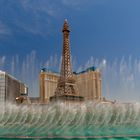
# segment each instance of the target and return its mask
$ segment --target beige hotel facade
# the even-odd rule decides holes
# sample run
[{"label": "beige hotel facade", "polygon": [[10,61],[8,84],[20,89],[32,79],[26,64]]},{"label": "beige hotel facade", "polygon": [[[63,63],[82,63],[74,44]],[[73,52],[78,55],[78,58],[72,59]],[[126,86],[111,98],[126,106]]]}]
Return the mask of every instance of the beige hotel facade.
[{"label": "beige hotel facade", "polygon": [[[102,99],[102,82],[101,75],[100,71],[95,69],[94,67],[91,67],[87,69],[86,70],[79,73],[75,73],[74,75],[76,79],[76,82],[77,86],[79,93],[78,91],[79,96],[83,96],[85,100],[101,101]],[[49,98],[54,95],[54,93],[56,89],[58,80],[60,75],[57,73],[51,71],[41,70],[40,75],[40,102],[43,103],[47,103],[49,102]]]}]

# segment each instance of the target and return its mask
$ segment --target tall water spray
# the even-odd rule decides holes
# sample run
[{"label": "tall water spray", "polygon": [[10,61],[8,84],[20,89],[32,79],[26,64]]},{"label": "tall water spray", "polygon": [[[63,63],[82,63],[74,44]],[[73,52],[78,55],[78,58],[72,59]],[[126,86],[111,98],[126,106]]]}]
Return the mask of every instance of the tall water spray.
[{"label": "tall water spray", "polygon": [[[102,82],[103,94],[106,98],[114,100],[115,99],[121,101],[132,101],[130,102],[140,101],[140,93],[139,95],[140,88],[139,84],[140,74],[140,61],[139,59],[135,59],[130,56],[131,57],[127,58],[122,57],[122,59],[118,60],[117,59],[111,62],[105,59],[95,59],[92,57],[87,61],[85,65],[78,65],[74,59],[73,62],[72,62],[74,66],[75,71],[81,71],[91,66],[94,66],[101,71],[102,77]],[[38,58],[35,51],[30,52],[26,57],[21,59],[18,55],[11,57],[13,58],[8,58],[4,56],[0,56],[0,69],[5,71],[5,70],[9,73],[15,76],[16,78],[21,80],[26,83],[29,87],[29,96],[38,96],[39,94],[39,73],[41,68],[45,67],[52,70],[59,72],[60,63],[60,59],[56,55],[52,56],[47,60],[41,62]]]}]

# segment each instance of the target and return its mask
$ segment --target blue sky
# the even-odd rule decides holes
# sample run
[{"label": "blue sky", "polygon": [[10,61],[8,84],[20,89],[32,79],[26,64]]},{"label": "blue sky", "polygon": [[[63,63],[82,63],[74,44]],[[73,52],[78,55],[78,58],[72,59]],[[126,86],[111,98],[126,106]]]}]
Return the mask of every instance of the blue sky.
[{"label": "blue sky", "polygon": [[[89,59],[105,60],[112,65],[117,62],[120,68],[122,60],[125,57],[126,62],[131,56],[134,61],[140,59],[140,7],[140,0],[0,0],[0,64],[0,68],[9,72],[26,81],[26,75],[34,77],[34,74],[25,74],[29,68],[36,74],[40,71],[35,69],[38,67],[39,69],[45,64],[49,61],[55,61],[50,58],[57,56],[57,59],[59,59],[61,54],[62,44],[62,26],[65,18],[67,18],[71,29],[70,38],[71,49],[72,55],[76,65],[81,66],[88,62]],[[138,61],[131,67],[135,67],[140,62]],[[131,69],[129,73],[134,73]],[[18,72],[14,69],[20,69]],[[21,73],[25,73],[20,77]],[[111,66],[112,70],[115,67]],[[34,65],[31,68],[30,65]],[[112,98],[117,96],[111,96]],[[137,74],[135,71],[135,75]]]},{"label": "blue sky", "polygon": [[71,30],[71,41],[72,55],[76,57],[76,58],[79,63],[86,62],[90,56],[97,58],[105,58],[109,59],[120,58],[124,56],[132,55],[139,58],[140,47],[140,38],[139,40],[140,32],[140,8],[139,10],[140,0],[115,0],[117,1],[109,0],[54,0],[13,0],[15,1],[7,0],[0,0],[0,42],[0,49],[1,47],[0,55],[12,56],[18,54],[24,56],[29,53],[33,50],[35,50],[40,59],[47,59],[51,55],[56,54],[60,56],[61,52],[62,42],[62,35],[61,31],[63,22],[66,17],[69,22]]}]

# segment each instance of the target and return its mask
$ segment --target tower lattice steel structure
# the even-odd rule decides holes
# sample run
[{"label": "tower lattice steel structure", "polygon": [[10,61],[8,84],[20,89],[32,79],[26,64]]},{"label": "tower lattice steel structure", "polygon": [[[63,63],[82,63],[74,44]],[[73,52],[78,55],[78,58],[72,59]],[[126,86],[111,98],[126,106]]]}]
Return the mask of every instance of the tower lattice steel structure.
[{"label": "tower lattice steel structure", "polygon": [[73,74],[72,70],[71,59],[70,47],[69,34],[70,33],[69,26],[67,20],[65,20],[64,23],[62,33],[63,31],[63,46],[62,59],[61,68],[60,77],[58,81],[57,87],[55,93],[55,95],[51,97],[50,98],[51,102],[53,100],[59,99],[64,100],[74,100],[83,101],[84,99],[84,97],[80,96],[78,96],[78,90],[76,85],[76,81]]}]

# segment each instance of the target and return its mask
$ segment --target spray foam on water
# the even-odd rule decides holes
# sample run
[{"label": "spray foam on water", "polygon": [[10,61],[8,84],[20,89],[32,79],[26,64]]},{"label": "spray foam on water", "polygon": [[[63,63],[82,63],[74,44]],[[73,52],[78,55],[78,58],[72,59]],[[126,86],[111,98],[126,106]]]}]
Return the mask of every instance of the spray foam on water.
[{"label": "spray foam on water", "polygon": [[105,136],[128,135],[135,135],[140,133],[140,103],[130,104],[107,104],[91,102],[86,102],[82,104],[72,104],[67,106],[63,103],[50,104],[41,106],[42,105],[18,106],[11,104],[7,104],[4,110],[0,112],[0,136],[25,136],[34,137],[38,136],[43,137],[48,137],[55,136],[53,137],[62,136],[62,137],[69,136],[69,137],[76,136],[81,136],[85,137],[96,136]]}]

